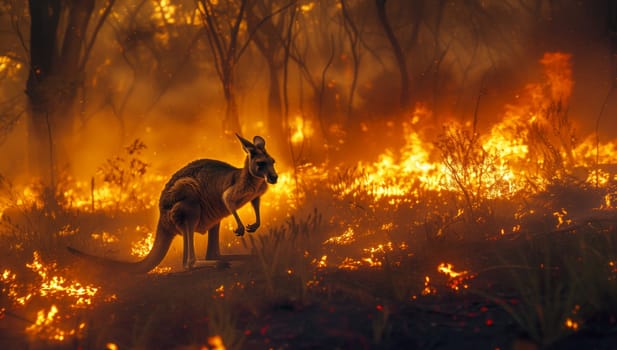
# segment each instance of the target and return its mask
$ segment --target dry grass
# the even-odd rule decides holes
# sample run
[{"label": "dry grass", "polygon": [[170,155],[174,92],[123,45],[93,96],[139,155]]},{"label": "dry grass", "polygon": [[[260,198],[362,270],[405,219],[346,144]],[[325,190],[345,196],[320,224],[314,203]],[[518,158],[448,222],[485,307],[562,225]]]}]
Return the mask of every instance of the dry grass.
[{"label": "dry grass", "polygon": [[[161,275],[149,275],[126,279],[119,276],[100,276],[72,268],[64,247],[69,244],[124,251],[132,237],[122,237],[122,241],[106,248],[90,238],[94,228],[120,233],[140,222],[148,221],[149,214],[117,210],[82,212],[63,207],[52,211],[53,205],[42,200],[43,206],[15,206],[5,211],[0,241],[8,258],[7,267],[18,273],[21,286],[36,282],[36,275],[24,268],[37,250],[46,262],[57,261],[62,275],[101,287],[101,299],[92,308],[72,309],[70,300],[60,297],[52,299],[38,296],[24,306],[17,306],[9,295],[10,281],[0,280],[0,304],[5,320],[8,346],[39,348],[105,348],[110,342],[124,349],[160,348],[196,349],[207,345],[217,335],[229,349],[325,344],[343,348],[356,347],[397,348],[403,343],[439,345],[439,340],[449,334],[442,315],[461,317],[450,300],[461,300],[462,309],[481,303],[501,307],[502,324],[515,324],[515,328],[490,328],[508,347],[519,331],[540,347],[550,347],[589,329],[597,331],[598,323],[617,314],[616,216],[612,211],[591,210],[608,189],[589,188],[575,181],[559,181],[532,197],[473,200],[482,194],[461,179],[461,192],[433,192],[422,189],[409,195],[419,200],[398,201],[370,196],[370,188],[357,187],[355,193],[343,193],[337,189],[349,188],[362,173],[353,169],[316,184],[305,183],[305,207],[318,209],[288,217],[283,224],[263,227],[260,233],[245,237],[252,258],[243,263],[233,262],[230,270],[205,269]],[[50,307],[50,301],[66,314],[65,327],[85,322],[85,330],[62,343],[38,339],[23,332],[35,320],[37,310]],[[448,286],[448,279],[436,271],[437,264],[447,261],[478,276],[468,281],[470,289],[454,292]],[[329,238],[354,231],[353,239],[344,244],[325,243]],[[427,275],[438,294],[422,296]],[[358,263],[353,270],[338,267],[347,256]],[[460,215],[461,205],[473,210],[473,215]],[[10,184],[5,183],[5,198],[13,194]],[[474,197],[465,202],[465,191]],[[369,268],[367,260],[376,264]]]}]

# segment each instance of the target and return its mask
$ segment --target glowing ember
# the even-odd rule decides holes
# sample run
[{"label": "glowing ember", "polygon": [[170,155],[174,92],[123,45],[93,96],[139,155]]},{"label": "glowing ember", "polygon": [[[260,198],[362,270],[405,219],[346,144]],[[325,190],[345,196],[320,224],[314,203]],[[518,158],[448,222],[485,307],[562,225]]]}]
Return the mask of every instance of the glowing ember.
[{"label": "glowing ember", "polygon": [[453,270],[453,265],[449,263],[441,263],[437,268],[438,272],[445,274],[449,277],[447,284],[449,287],[455,291],[459,291],[461,288],[466,289],[469,287],[466,281],[476,276],[474,276],[468,273],[468,271],[457,272]]},{"label": "glowing ember", "polygon": [[556,220],[558,221],[556,227],[559,228],[570,225],[572,224],[572,220],[566,217],[568,213],[566,209],[563,208],[559,211],[553,212],[553,216],[558,219]]},{"label": "glowing ember", "polygon": [[323,255],[320,259],[314,259],[312,260],[312,264],[316,266],[319,269],[323,269],[327,267],[327,255]]},{"label": "glowing ember", "polygon": [[359,260],[349,257],[345,257],[344,259],[338,266],[339,269],[350,270],[356,270],[361,267],[377,268],[382,266],[384,257],[387,251],[393,251],[393,242],[388,242],[385,244],[380,244],[375,247],[371,247],[363,249],[363,256]]},{"label": "glowing ember", "polygon": [[119,242],[119,238],[115,235],[105,231],[101,233],[93,233],[91,234],[91,238],[95,240],[99,240],[103,243],[106,244],[110,244]]},{"label": "glowing ember", "polygon": [[435,288],[430,285],[430,280],[429,276],[425,276],[424,288],[423,289],[421,293],[424,296],[434,294],[437,292]]},{"label": "glowing ember", "polygon": [[17,60],[5,55],[0,55],[0,73],[5,74],[6,74],[10,77],[12,77],[16,76],[22,67],[24,65]]},{"label": "glowing ember", "polygon": [[460,276],[462,276],[468,273],[467,271],[457,272],[453,270],[453,265],[449,263],[441,263],[437,268],[438,272],[443,273],[447,275],[451,278],[456,278]]},{"label": "glowing ember", "polygon": [[168,266],[158,266],[148,272],[148,274],[164,274],[169,273],[172,271],[172,267]]},{"label": "glowing ember", "polygon": [[579,328],[579,323],[575,321],[570,318],[566,318],[565,323],[564,323],[567,328],[573,330],[573,331],[577,331]]},{"label": "glowing ember", "polygon": [[216,335],[214,336],[209,337],[207,341],[208,345],[207,347],[205,346],[201,348],[204,350],[225,350],[226,348],[223,342],[222,336]]},{"label": "glowing ember", "polygon": [[343,261],[338,265],[338,268],[344,270],[358,270],[359,267],[362,263],[359,261],[357,261],[350,257],[345,257]]},{"label": "glowing ember", "polygon": [[224,298],[225,296],[225,287],[222,283],[220,286],[215,289],[215,295],[212,296],[215,298]]},{"label": "glowing ember", "polygon": [[17,275],[10,270],[6,268],[0,276],[0,280],[2,287],[1,291],[3,295],[5,295],[16,305],[24,306],[32,297],[33,293],[28,292],[27,294],[20,296],[20,286],[17,280]]},{"label": "glowing ember", "polygon": [[[73,328],[62,325],[74,318],[78,309],[91,308],[94,304],[95,297],[100,295],[99,288],[92,285],[86,285],[74,280],[71,281],[59,273],[56,263],[45,263],[37,250],[33,254],[33,262],[25,264],[37,277],[35,281],[25,282],[19,279],[17,274],[8,269],[4,269],[0,277],[0,285],[2,289],[2,294],[6,295],[16,308],[24,309],[38,301],[45,301],[48,306],[36,312],[37,317],[24,331],[33,336],[48,340],[60,342],[81,335],[85,329],[85,322],[73,322]],[[115,294],[102,298],[106,301],[111,301],[115,299]]]},{"label": "glowing ember", "polygon": [[352,227],[348,227],[345,231],[344,233],[339,236],[335,236],[330,238],[323,242],[323,244],[349,245],[355,241],[355,235],[354,231]]}]

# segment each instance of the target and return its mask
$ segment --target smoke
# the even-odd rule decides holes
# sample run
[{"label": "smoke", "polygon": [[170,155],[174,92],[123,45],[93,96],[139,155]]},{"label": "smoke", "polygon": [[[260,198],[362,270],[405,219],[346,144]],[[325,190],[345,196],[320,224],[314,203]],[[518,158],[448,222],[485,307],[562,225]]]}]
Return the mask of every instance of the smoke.
[{"label": "smoke", "polygon": [[[375,14],[374,1],[347,1],[350,19],[359,41],[351,42],[339,6],[329,2],[317,2],[296,13],[296,24],[291,27],[294,39],[286,62],[283,49],[275,56],[281,95],[282,125],[300,118],[307,120],[314,129],[314,134],[293,149],[297,162],[325,158],[328,152],[348,154],[344,145],[353,145],[356,140],[372,139],[377,151],[403,140],[395,131],[387,138],[378,136],[388,122],[408,118],[415,105],[425,106],[433,112],[426,116],[434,126],[450,120],[469,121],[476,116],[483,131],[503,116],[505,106],[513,101],[526,85],[542,74],[539,61],[545,51],[571,53],[574,84],[568,109],[583,134],[593,133],[599,119],[601,138],[608,139],[615,137],[613,121],[617,106],[609,101],[600,117],[604,100],[611,88],[610,44],[605,25],[607,2],[443,1],[388,2],[387,14],[404,54],[409,71],[411,110],[400,110],[398,101],[401,79],[393,51]],[[98,35],[87,69],[76,132],[70,158],[72,173],[78,177],[91,177],[105,160],[118,154],[134,139],[140,139],[148,146],[146,155],[154,170],[169,173],[195,158],[219,158],[239,165],[243,156],[232,137],[222,133],[222,121],[225,115],[225,99],[210,46],[192,1],[179,1],[164,5],[156,1],[148,1],[137,7],[130,4],[118,4]],[[245,32],[239,36],[239,44],[247,46],[236,62],[234,87],[239,108],[240,132],[249,138],[258,133],[270,141],[280,138],[269,123],[269,86],[268,63]],[[23,120],[2,147],[5,156],[0,171],[7,171],[24,150]],[[290,151],[288,141],[271,142],[271,153],[287,158]],[[25,74],[19,74],[1,83],[25,86]],[[288,18],[290,11],[281,11],[272,17],[273,22]],[[227,22],[232,14],[220,13],[220,23]]]}]

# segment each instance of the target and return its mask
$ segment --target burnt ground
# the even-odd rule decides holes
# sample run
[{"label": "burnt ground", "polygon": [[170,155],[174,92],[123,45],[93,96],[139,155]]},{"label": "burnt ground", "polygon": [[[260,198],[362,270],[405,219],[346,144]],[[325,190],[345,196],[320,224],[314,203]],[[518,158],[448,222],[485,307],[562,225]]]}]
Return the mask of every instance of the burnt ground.
[{"label": "burnt ground", "polygon": [[[544,284],[544,295],[538,299],[525,294],[535,292],[512,284],[513,275],[496,266],[534,248],[525,237],[516,240],[442,243],[435,246],[428,246],[419,253],[390,258],[393,263],[381,268],[361,268],[354,271],[326,268],[316,270],[307,289],[300,270],[286,276],[273,276],[270,289],[256,257],[232,261],[230,266],[208,266],[188,271],[134,276],[91,274],[90,279],[98,281],[107,294],[115,295],[115,301],[101,303],[93,309],[80,312],[79,319],[86,321],[87,331],[74,341],[60,344],[32,339],[23,334],[23,323],[9,314],[0,319],[0,349],[102,349],[112,342],[120,349],[192,349],[217,348],[208,344],[208,335],[221,335],[229,349],[540,349],[529,329],[546,327],[547,322],[536,321],[520,322],[513,315],[514,310],[522,310],[515,315],[536,315],[538,319],[548,319],[551,313],[570,306],[567,295],[578,304],[582,299],[568,287],[569,281],[566,274],[553,275],[559,288]],[[581,317],[580,329],[572,331],[561,325],[540,332],[546,349],[617,349],[617,303],[609,301]],[[464,282],[469,286],[456,292],[450,287],[452,280],[434,270],[442,260],[457,262],[455,266],[472,272]],[[430,276],[433,293],[423,296],[424,276]],[[559,255],[574,255],[564,250],[572,246],[551,243]],[[590,300],[597,299],[591,286],[588,290]],[[529,308],[525,304],[534,300],[542,300]]]}]

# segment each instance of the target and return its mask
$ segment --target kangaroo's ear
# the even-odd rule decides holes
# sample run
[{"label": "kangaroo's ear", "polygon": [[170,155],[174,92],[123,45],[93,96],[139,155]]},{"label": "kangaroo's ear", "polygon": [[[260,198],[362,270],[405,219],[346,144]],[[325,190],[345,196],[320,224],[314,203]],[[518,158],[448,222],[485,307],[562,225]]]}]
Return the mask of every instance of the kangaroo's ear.
[{"label": "kangaroo's ear", "polygon": [[260,136],[255,136],[253,140],[254,145],[259,148],[264,149],[265,145],[265,140]]},{"label": "kangaroo's ear", "polygon": [[245,152],[250,153],[254,151],[256,146],[249,141],[245,139],[236,133],[235,135],[239,140],[240,141]]}]

